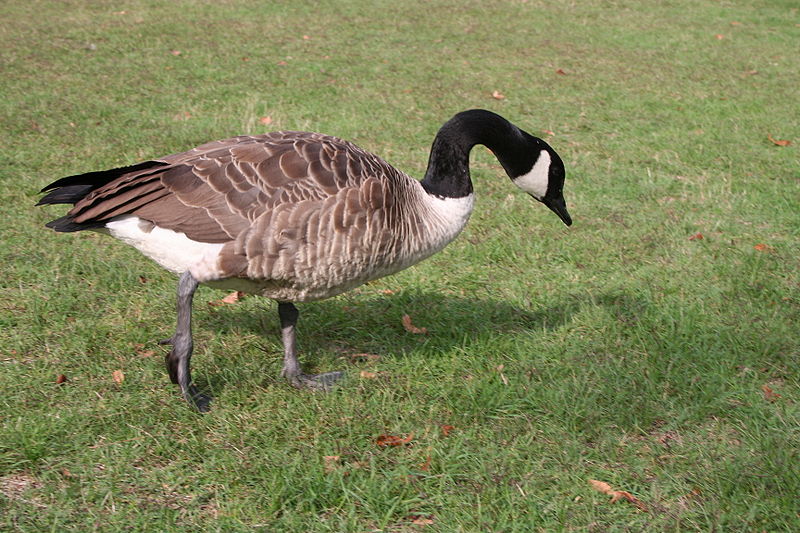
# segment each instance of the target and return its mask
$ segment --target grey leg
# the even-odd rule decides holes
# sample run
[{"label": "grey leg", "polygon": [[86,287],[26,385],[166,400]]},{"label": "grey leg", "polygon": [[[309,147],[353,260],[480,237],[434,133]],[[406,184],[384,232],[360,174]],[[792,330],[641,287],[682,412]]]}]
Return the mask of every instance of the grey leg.
[{"label": "grey leg", "polygon": [[207,412],[209,408],[210,398],[200,393],[191,382],[190,363],[193,345],[191,330],[192,299],[198,283],[189,272],[184,272],[181,277],[178,285],[177,298],[177,324],[175,334],[160,344],[172,344],[172,349],[166,357],[166,365],[172,382],[180,386],[184,398],[200,412]]},{"label": "grey leg", "polygon": [[303,374],[296,353],[296,336],[295,331],[299,313],[296,307],[291,302],[278,302],[278,309],[281,325],[284,350],[284,362],[281,375],[287,379],[291,385],[297,388],[307,388],[328,391],[333,384],[344,376],[344,372],[338,371],[314,375]]}]

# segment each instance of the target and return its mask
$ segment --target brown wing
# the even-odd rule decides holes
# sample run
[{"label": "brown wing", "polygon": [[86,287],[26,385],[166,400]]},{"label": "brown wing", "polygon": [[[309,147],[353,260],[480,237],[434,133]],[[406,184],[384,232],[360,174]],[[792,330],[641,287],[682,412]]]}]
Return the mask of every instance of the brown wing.
[{"label": "brown wing", "polygon": [[206,144],[189,151],[164,157],[156,161],[167,164],[155,170],[149,169],[127,173],[96,189],[77,202],[68,215],[76,224],[95,224],[119,215],[132,214],[152,222],[157,226],[185,233],[189,238],[197,241],[215,243],[232,241],[266,214],[282,205],[318,201],[339,196],[345,189],[365,187],[367,194],[380,197],[380,203],[384,204],[386,189],[375,180],[365,181],[374,176],[393,179],[400,173],[381,159],[337,138],[314,133],[298,132],[278,132],[257,136],[242,136]]}]

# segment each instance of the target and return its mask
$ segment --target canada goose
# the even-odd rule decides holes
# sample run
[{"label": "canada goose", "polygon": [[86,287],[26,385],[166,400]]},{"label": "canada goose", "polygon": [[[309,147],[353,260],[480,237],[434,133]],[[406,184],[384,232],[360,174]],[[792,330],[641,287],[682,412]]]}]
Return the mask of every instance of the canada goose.
[{"label": "canada goose", "polygon": [[459,113],[443,125],[434,139],[424,180],[418,181],[348,141],[316,133],[286,131],[210,142],[185,152],[129,166],[62,178],[45,187],[42,192],[51,191],[36,204],[75,204],[65,216],[45,224],[58,232],[70,232],[88,229],[105,232],[131,245],[167,269],[180,275],[177,293],[177,325],[174,335],[162,343],[173,345],[165,361],[172,382],[179,385],[186,400],[200,411],[208,410],[210,398],[198,392],[190,377],[192,297],[199,283],[258,294],[277,300],[284,350],[283,374],[293,386],[326,389],[343,373],[303,374],[296,355],[295,328],[299,314],[294,304],[332,297],[369,281],[401,270],[438,252],[461,232],[473,208],[473,189],[469,172],[469,153],[475,144],[485,144],[495,155],[514,184],[554,211],[566,225],[572,224],[562,192],[565,174],[562,160],[549,145],[487,110],[470,110]]}]

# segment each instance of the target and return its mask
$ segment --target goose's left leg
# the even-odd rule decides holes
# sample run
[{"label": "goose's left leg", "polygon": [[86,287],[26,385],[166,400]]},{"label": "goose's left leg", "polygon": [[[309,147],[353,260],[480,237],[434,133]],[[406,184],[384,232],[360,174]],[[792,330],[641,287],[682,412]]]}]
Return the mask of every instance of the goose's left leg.
[{"label": "goose's left leg", "polygon": [[201,412],[208,412],[211,398],[199,392],[191,381],[190,362],[193,346],[191,328],[192,298],[199,284],[188,271],[183,273],[178,284],[177,299],[177,323],[176,330],[173,336],[159,344],[172,344],[172,349],[166,357],[166,365],[172,382],[178,384],[181,388],[182,393],[187,402]]},{"label": "goose's left leg", "polygon": [[344,377],[344,372],[337,371],[313,375],[303,374],[296,353],[296,336],[295,329],[299,313],[296,307],[290,302],[278,302],[278,311],[281,323],[282,337],[284,348],[284,362],[281,375],[287,379],[291,385],[297,388],[307,388],[328,391],[334,383]]}]

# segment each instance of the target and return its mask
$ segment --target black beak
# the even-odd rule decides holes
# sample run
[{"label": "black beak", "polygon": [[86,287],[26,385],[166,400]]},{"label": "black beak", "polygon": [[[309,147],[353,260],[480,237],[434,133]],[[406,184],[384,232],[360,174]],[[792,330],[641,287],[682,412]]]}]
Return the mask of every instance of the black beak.
[{"label": "black beak", "polygon": [[549,198],[545,198],[541,201],[555,213],[559,216],[559,218],[563,221],[565,225],[569,226],[572,224],[572,220],[568,212],[566,206],[565,201],[562,197],[555,199]]}]

